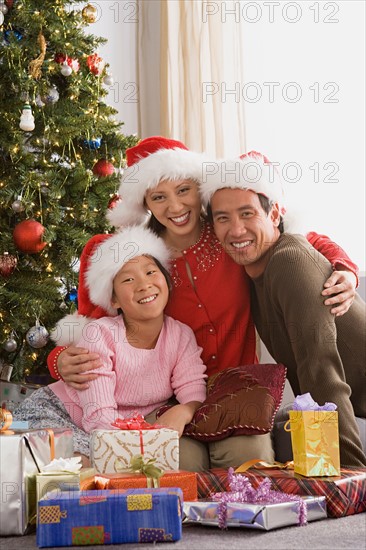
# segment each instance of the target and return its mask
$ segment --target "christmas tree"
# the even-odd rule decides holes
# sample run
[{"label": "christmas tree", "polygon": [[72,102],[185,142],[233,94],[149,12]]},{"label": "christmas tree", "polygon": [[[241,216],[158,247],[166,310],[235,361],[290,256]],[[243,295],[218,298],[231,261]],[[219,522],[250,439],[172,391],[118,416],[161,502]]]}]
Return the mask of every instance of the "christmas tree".
[{"label": "christmas tree", "polygon": [[91,35],[89,26],[96,20],[96,8],[89,4],[80,7],[80,3],[64,0],[0,0],[0,276],[0,363],[3,379],[12,370],[11,380],[24,381],[33,373],[47,373],[46,358],[53,345],[47,335],[59,319],[77,308],[78,259],[84,245],[92,235],[107,231],[104,212],[112,205],[122,170],[125,150],[136,143],[135,136],[124,136],[114,116],[117,112],[103,101],[114,81],[107,65],[96,51],[106,40]]}]

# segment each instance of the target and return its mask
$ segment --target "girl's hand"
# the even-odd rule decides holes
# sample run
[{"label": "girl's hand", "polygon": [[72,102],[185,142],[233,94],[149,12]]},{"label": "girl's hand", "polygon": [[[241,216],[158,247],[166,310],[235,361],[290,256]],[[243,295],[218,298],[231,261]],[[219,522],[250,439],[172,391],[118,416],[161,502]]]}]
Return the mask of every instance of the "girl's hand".
[{"label": "girl's hand", "polygon": [[186,424],[188,424],[192,420],[194,413],[198,407],[202,405],[202,403],[193,401],[186,404],[182,404],[176,405],[171,408],[158,418],[157,421],[160,424],[178,432],[180,438],[183,433]]},{"label": "girl's hand", "polygon": [[341,316],[346,313],[352,304],[355,298],[357,281],[355,274],[353,272],[344,270],[345,271],[334,271],[324,285],[326,289],[322,291],[322,296],[333,296],[325,300],[324,305],[332,305],[336,304],[336,306],[331,309],[331,313],[337,316]]},{"label": "girl's hand", "polygon": [[89,374],[85,374],[89,371],[100,367],[101,364],[98,353],[90,353],[87,349],[71,346],[61,352],[57,360],[57,368],[62,378],[67,385],[77,390],[84,390],[89,387],[88,382],[97,378],[98,374],[93,373]]}]

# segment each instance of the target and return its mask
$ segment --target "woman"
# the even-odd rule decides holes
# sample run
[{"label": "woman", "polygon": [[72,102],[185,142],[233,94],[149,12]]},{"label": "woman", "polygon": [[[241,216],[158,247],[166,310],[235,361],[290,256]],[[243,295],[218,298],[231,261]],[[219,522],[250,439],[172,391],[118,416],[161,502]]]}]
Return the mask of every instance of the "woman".
[{"label": "woman", "polygon": [[[199,346],[203,348],[202,359],[206,365],[208,376],[227,368],[256,362],[256,336],[250,313],[249,284],[244,270],[226,255],[215,236],[212,228],[202,214],[201,202],[197,183],[201,181],[207,159],[204,155],[191,152],[180,142],[153,136],[144,140],[126,152],[128,168],[125,173],[119,191],[122,200],[108,214],[109,221],[116,227],[140,222],[147,218],[150,210],[149,227],[162,237],[171,250],[174,258],[171,268],[174,287],[166,311],[168,315],[188,325],[193,329]],[[247,458],[260,457],[270,461],[273,457],[270,436],[239,436],[211,444],[206,450],[208,467],[218,467],[243,463]],[[76,389],[84,389],[97,375],[84,373],[100,365],[98,356],[82,349],[71,346],[66,348],[56,348],[49,356],[50,372],[57,378],[60,371],[64,381]],[[77,340],[69,337],[70,326],[82,330],[82,315],[97,318],[106,314],[91,303],[85,283],[85,272],[93,249],[106,235],[95,236],[86,246],[81,257],[79,288],[79,316],[69,316],[59,324],[58,331],[63,337],[57,341],[65,346]],[[335,272],[326,284],[332,285],[322,293],[327,296],[341,292],[340,296],[328,298],[325,305],[334,305],[332,312],[336,314],[344,312],[352,301],[351,285],[346,286],[347,272]],[[332,247],[329,240],[313,233],[308,239],[320,252],[327,247],[326,256],[335,268],[340,264],[352,269],[353,265],[341,249]]]}]

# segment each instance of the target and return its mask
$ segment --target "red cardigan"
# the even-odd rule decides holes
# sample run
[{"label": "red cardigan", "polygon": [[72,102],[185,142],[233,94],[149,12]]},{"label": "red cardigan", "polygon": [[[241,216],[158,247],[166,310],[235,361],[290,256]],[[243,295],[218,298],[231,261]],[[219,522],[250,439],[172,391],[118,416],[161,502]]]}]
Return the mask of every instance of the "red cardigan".
[{"label": "red cardigan", "polygon": [[[256,342],[255,331],[250,311],[249,279],[243,267],[235,263],[223,250],[214,233],[210,224],[206,223],[198,243],[183,252],[183,256],[172,261],[173,289],[166,310],[166,314],[190,326],[194,331],[198,345],[203,348],[201,356],[207,367],[207,374],[210,375],[228,368],[244,364],[252,364],[256,362]],[[85,265],[95,246],[104,240],[109,235],[96,235],[86,245],[80,259],[80,271],[78,295],[79,314],[97,318],[107,314],[99,307],[91,305],[85,283]],[[357,278],[358,268],[343,250],[326,236],[312,232],[307,235],[309,242],[330,261],[333,267],[344,266],[354,272]],[[57,368],[57,357],[65,347],[57,347],[48,355],[48,365],[51,375],[55,378],[60,378]],[[187,278],[186,261],[189,265],[194,284]]]}]

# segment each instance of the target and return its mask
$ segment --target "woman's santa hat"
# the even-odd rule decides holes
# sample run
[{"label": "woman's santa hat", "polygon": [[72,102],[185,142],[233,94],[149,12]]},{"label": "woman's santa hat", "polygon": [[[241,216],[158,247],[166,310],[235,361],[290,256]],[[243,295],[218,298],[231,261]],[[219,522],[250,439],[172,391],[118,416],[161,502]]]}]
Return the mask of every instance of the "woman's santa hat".
[{"label": "woman's santa hat", "polygon": [[136,146],[126,150],[127,168],[124,173],[118,192],[120,199],[115,207],[107,212],[107,218],[113,227],[119,227],[132,224],[139,224],[145,221],[148,213],[144,203],[147,190],[155,188],[162,180],[168,180],[191,179],[201,183],[203,171],[203,164],[208,161],[203,154],[191,152],[182,142],[158,136],[153,136],[140,141]]},{"label": "woman's santa hat", "polygon": [[272,202],[276,202],[279,206],[281,215],[284,216],[286,210],[284,202],[284,196],[281,179],[277,170],[264,155],[255,151],[251,151],[235,159],[220,160],[215,163],[210,163],[207,167],[200,188],[201,195],[204,206],[209,204],[215,192],[221,189],[227,188],[249,190],[266,197]]},{"label": "woman's santa hat", "polygon": [[117,310],[111,304],[113,289],[113,280],[125,263],[139,256],[146,255],[154,257],[168,270],[169,264],[169,252],[162,239],[158,237],[151,231],[141,226],[130,226],[112,235],[97,235],[87,243],[80,260],[79,287],[79,300],[80,306],[77,314],[69,315],[60,320],[51,335],[52,339],[59,345],[67,345],[77,342],[82,335],[84,327],[90,322],[103,316],[117,316]]}]

